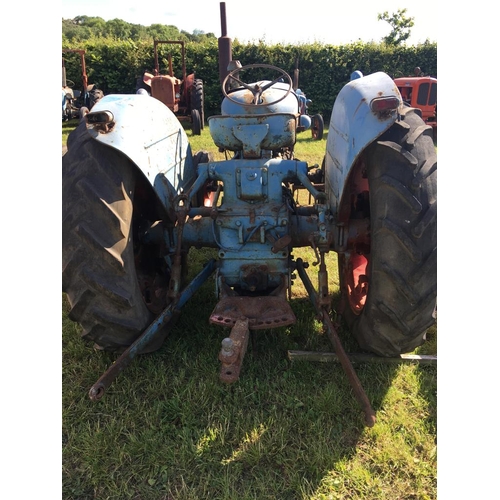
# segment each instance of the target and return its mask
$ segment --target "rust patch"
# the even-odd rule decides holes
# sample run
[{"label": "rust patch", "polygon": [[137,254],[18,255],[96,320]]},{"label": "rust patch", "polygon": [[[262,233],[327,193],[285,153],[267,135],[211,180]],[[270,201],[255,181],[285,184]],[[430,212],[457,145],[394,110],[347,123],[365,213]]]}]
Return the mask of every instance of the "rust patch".
[{"label": "rust patch", "polygon": [[221,299],[214,309],[209,319],[210,323],[232,328],[241,317],[248,318],[249,329],[254,330],[267,329],[290,325],[296,322],[295,316],[286,298],[279,296],[260,296],[256,297],[246,296],[229,296]]}]

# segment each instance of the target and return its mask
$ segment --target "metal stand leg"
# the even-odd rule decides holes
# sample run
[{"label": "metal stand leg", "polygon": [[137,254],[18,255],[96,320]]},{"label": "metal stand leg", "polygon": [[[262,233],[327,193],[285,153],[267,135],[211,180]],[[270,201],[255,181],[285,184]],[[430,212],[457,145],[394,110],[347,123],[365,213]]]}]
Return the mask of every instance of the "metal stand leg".
[{"label": "metal stand leg", "polygon": [[372,427],[376,421],[375,413],[349,359],[343,348],[337,333],[326,309],[320,305],[320,301],[305,270],[302,259],[297,259],[297,270],[308,292],[311,301],[324,324],[326,331],[342,366],[354,391],[356,398],[360,404],[365,414],[365,422],[367,426]]}]

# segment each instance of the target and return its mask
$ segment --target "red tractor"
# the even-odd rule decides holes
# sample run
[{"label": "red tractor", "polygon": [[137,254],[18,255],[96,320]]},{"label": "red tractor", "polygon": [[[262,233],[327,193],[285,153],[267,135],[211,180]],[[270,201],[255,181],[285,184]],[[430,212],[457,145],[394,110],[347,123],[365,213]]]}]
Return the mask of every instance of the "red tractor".
[{"label": "red tractor", "polygon": [[[203,81],[195,78],[195,73],[187,74],[185,60],[185,46],[183,41],[162,41],[154,40],[154,54],[155,64],[154,75],[146,71],[141,79],[139,79],[136,91],[140,93],[147,91],[150,95],[159,100],[169,108],[177,117],[180,120],[187,118],[191,121],[194,135],[200,135],[204,125],[204,100]],[[177,78],[173,73],[172,56],[171,52],[168,56],[169,71],[168,75],[161,75],[159,65],[158,44],[177,44],[181,46],[182,66],[182,79]]]},{"label": "red tractor", "polygon": [[416,67],[414,71],[414,76],[408,77],[400,77],[394,79],[404,102],[406,104],[421,111],[424,122],[433,127],[434,138],[437,139],[437,79],[429,76],[423,76],[420,68]]}]

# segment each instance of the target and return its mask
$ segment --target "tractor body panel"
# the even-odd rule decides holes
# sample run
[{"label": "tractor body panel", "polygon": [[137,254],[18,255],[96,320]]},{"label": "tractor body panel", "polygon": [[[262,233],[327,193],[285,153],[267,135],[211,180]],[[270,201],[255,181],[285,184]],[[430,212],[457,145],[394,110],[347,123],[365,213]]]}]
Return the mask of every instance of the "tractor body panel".
[{"label": "tractor body panel", "polygon": [[[296,94],[292,92],[285,96],[285,94],[289,88],[285,83],[278,82],[264,92],[260,97],[260,101],[257,105],[252,102],[254,95],[250,90],[244,88],[233,91],[229,93],[231,100],[226,97],[221,104],[221,115],[258,115],[280,113],[289,113],[300,114],[300,109],[299,100]],[[258,86],[262,87],[272,82],[265,80],[257,82],[253,82],[250,86]]]},{"label": "tractor body panel", "polygon": [[335,102],[330,120],[325,159],[325,189],[333,216],[338,214],[346,181],[356,160],[362,151],[378,137],[392,126],[397,118],[397,111],[392,109],[382,113],[373,112],[371,106],[374,99],[389,98],[401,100],[399,92],[393,80],[382,71],[350,81],[342,88]]},{"label": "tractor body panel", "polygon": [[270,115],[250,115],[216,116],[210,117],[208,121],[213,141],[218,146],[233,151],[244,151],[244,156],[260,157],[262,150],[273,150],[284,147],[293,147],[296,141],[296,123],[297,119],[295,115],[286,113],[281,113]]},{"label": "tractor body panel", "polygon": [[218,275],[224,278],[225,285],[247,292],[261,292],[266,293],[282,285],[288,285],[289,269],[289,252],[291,248],[292,238],[290,234],[290,211],[284,200],[283,185],[288,180],[296,179],[300,170],[304,176],[307,171],[307,163],[294,160],[263,159],[253,160],[244,159],[200,164],[199,171],[204,168],[209,178],[221,183],[224,187],[223,203],[217,207],[217,215],[213,222],[213,238],[219,248],[219,261]]},{"label": "tractor body panel", "polygon": [[[87,116],[87,128],[92,137],[96,140],[120,151],[134,162],[152,186],[166,209],[171,211],[174,197],[193,183],[196,175],[191,149],[186,133],[175,115],[157,99],[135,94],[136,95],[108,95],[101,99]],[[103,123],[106,118],[111,121]]]},{"label": "tractor body panel", "polygon": [[[296,133],[300,114],[297,96],[292,92],[286,93],[289,87],[285,84],[279,82],[261,94],[259,104],[253,103],[254,95],[249,89],[239,89],[230,93],[230,100],[227,96],[223,101],[221,107],[221,115],[209,117],[210,132],[213,140],[218,147],[232,151],[242,151],[245,158],[259,158],[264,150],[275,151],[285,148],[293,148],[296,141]],[[266,80],[250,84],[261,87],[270,83]]]},{"label": "tractor body panel", "polygon": [[[293,150],[300,113],[298,98],[284,82],[263,80],[247,84],[243,87],[229,91],[221,105],[221,115],[210,117],[208,121],[212,138],[219,149],[232,151],[236,153],[233,159],[199,166],[197,175],[210,178],[223,186],[223,200],[213,217],[213,238],[219,249],[218,287],[221,292],[221,304],[212,317],[213,323],[237,319],[238,313],[229,314],[226,310],[241,311],[241,301],[234,296],[252,295],[246,299],[247,304],[253,302],[252,315],[265,317],[262,325],[282,326],[293,323],[295,319],[285,302],[283,294],[290,287],[290,253],[295,242],[303,241],[297,225],[292,223],[298,216],[292,217],[291,205],[293,201],[284,186],[302,179],[307,180],[307,163],[275,156],[282,150]],[[279,314],[263,312],[265,302],[257,300],[259,296],[273,297],[274,307],[280,310]]]}]

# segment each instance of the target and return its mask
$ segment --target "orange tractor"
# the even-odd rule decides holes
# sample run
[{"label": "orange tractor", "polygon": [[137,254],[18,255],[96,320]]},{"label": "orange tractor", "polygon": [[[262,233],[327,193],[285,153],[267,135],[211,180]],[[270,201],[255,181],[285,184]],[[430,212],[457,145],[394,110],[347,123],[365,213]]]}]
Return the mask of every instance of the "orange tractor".
[{"label": "orange tractor", "polygon": [[[162,41],[154,40],[154,56],[155,64],[154,75],[146,71],[142,78],[138,81],[136,92],[141,93],[146,92],[163,103],[176,115],[179,120],[187,119],[191,121],[193,133],[199,136],[204,126],[204,98],[203,81],[195,78],[195,73],[187,74],[185,60],[185,46],[183,41]],[[182,79],[177,78],[174,74],[172,62],[172,53],[168,55],[169,70],[168,75],[164,75],[160,74],[158,50],[158,44],[177,44],[181,46],[182,66]]]},{"label": "orange tractor", "polygon": [[437,79],[429,76],[423,76],[420,68],[416,67],[414,71],[414,76],[408,77],[400,77],[394,79],[402,97],[404,103],[414,108],[420,109],[422,114],[422,118],[424,122],[433,127],[434,138],[437,139]]}]

